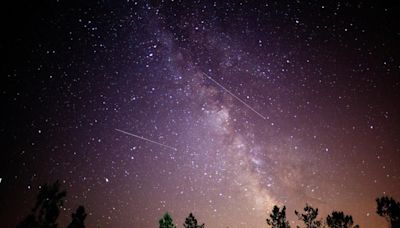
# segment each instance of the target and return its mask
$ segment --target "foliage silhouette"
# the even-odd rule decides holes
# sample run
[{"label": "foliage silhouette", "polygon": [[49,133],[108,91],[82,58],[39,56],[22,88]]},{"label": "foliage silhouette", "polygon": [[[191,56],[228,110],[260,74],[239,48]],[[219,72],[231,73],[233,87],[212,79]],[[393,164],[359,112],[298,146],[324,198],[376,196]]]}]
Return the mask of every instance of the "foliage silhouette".
[{"label": "foliage silhouette", "polygon": [[304,208],[304,214],[300,214],[299,212],[295,210],[295,213],[299,220],[303,221],[306,226],[304,227],[309,228],[320,228],[321,226],[321,221],[317,220],[318,212],[318,208],[315,208],[315,209],[307,204],[306,205]]},{"label": "foliage silhouette", "polygon": [[163,217],[159,221],[159,228],[175,228],[177,227],[173,224],[173,220],[171,216],[167,213],[165,213]]},{"label": "foliage silhouette", "polygon": [[377,205],[377,214],[385,218],[390,224],[392,228],[400,228],[400,203],[396,201],[391,197],[384,196],[386,197],[381,197],[376,199]]},{"label": "foliage silhouette", "polygon": [[266,219],[267,224],[271,226],[271,228],[290,228],[289,222],[286,219],[286,208],[284,205],[281,211],[280,210],[278,206],[277,208],[276,204],[273,209],[271,214],[269,215],[270,219]]},{"label": "foliage silhouette", "polygon": [[56,221],[60,213],[60,207],[62,207],[66,193],[66,191],[61,191],[59,181],[57,181],[51,185],[46,184],[42,186],[37,197],[36,203],[30,214],[16,227],[21,228],[57,228],[57,224]]},{"label": "foliage silhouette", "polygon": [[[60,209],[63,205],[66,194],[66,190],[61,190],[59,180],[50,185],[44,184],[40,189],[36,199],[36,202],[30,213],[16,228],[58,228],[57,219],[60,214]],[[347,215],[340,211],[334,211],[328,215],[323,226],[322,221],[317,219],[318,215],[318,209],[306,204],[303,214],[295,210],[295,215],[304,223],[306,228],[319,228],[323,227],[336,228],[360,228],[355,224],[351,215]],[[400,228],[400,203],[395,200],[391,197],[384,196],[376,199],[377,205],[377,214],[385,218],[390,224],[390,228]],[[286,209],[285,205],[281,210],[276,204],[266,221],[271,228],[291,228],[286,217]],[[87,216],[84,206],[79,206],[75,213],[71,213],[72,221],[66,228],[85,228],[84,222]],[[204,222],[201,226],[191,212],[183,224],[184,228],[205,228]],[[159,221],[159,228],[176,228],[172,218],[167,212]]]},{"label": "foliage silhouette", "polygon": [[204,228],[204,222],[202,225],[198,225],[197,222],[196,218],[194,217],[192,213],[190,213],[188,217],[185,219],[185,223],[182,225],[186,228]]},{"label": "foliage silhouette", "polygon": [[69,224],[67,228],[85,228],[84,221],[87,216],[87,214],[85,212],[85,208],[83,206],[79,206],[76,211],[76,212],[71,214],[72,220],[70,224]]},{"label": "foliage silhouette", "polygon": [[357,225],[353,226],[354,223],[351,215],[346,215],[342,212],[335,211],[328,215],[326,219],[326,223],[329,228],[359,228],[359,226]]}]

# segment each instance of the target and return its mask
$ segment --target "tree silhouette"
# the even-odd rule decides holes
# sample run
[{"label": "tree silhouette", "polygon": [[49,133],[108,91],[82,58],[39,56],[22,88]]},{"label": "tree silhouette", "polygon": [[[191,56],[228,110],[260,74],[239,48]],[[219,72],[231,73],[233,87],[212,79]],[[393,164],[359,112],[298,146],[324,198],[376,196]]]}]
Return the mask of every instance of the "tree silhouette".
[{"label": "tree silhouette", "polygon": [[57,228],[57,225],[56,221],[60,213],[60,207],[63,205],[64,199],[63,199],[66,195],[66,191],[60,191],[60,185],[59,181],[57,181],[51,185],[46,184],[42,186],[37,197],[36,203],[30,214],[16,227],[23,228]]},{"label": "tree silhouette", "polygon": [[87,214],[85,212],[85,208],[83,206],[79,206],[76,211],[76,212],[71,214],[72,220],[70,224],[69,224],[67,228],[85,228],[84,221],[87,216]]},{"label": "tree silhouette", "polygon": [[354,223],[351,215],[346,215],[342,212],[339,212],[335,211],[330,214],[332,215],[328,215],[326,221],[328,227],[333,228],[359,228],[359,226],[357,225],[353,226]]},{"label": "tree silhouette", "polygon": [[385,218],[390,224],[392,228],[396,228],[400,227],[400,203],[396,201],[391,197],[390,198],[386,196],[384,197],[378,198],[376,199],[377,205],[377,214]]},{"label": "tree silhouette", "polygon": [[306,207],[304,209],[305,214],[300,214],[299,212],[295,210],[295,213],[299,219],[299,220],[303,221],[306,226],[306,228],[317,228],[321,227],[321,221],[317,220],[318,212],[318,208],[315,208],[315,209],[307,204],[306,203]]},{"label": "tree silhouette", "polygon": [[197,222],[196,218],[194,217],[192,213],[190,213],[188,217],[185,219],[185,223],[183,224],[185,228],[204,228],[204,222],[202,225],[198,225]]},{"label": "tree silhouette", "polygon": [[167,213],[165,213],[163,217],[159,221],[159,228],[175,228],[177,227],[173,224],[173,220],[171,216]]},{"label": "tree silhouette", "polygon": [[281,211],[280,211],[279,207],[278,207],[275,205],[272,211],[273,212],[269,214],[270,219],[266,219],[267,224],[271,226],[271,228],[290,228],[289,222],[286,219],[286,208],[284,205],[283,207]]}]

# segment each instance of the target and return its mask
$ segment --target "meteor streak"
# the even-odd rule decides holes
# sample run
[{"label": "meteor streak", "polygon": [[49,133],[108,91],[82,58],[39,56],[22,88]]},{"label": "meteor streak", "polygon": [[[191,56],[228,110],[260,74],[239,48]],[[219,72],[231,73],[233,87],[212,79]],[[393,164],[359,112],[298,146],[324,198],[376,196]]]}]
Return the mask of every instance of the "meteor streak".
[{"label": "meteor streak", "polygon": [[141,139],[158,145],[172,150],[177,151],[177,148],[166,145],[149,139],[145,138],[144,137],[133,134],[119,129],[115,129],[115,130],[124,134],[125,134]]},{"label": "meteor streak", "polygon": [[203,71],[203,73],[206,77],[217,85],[232,96],[237,100],[240,102],[252,111],[265,120],[266,119],[267,119],[266,117],[258,112],[245,102],[234,94],[227,89],[222,85],[215,80],[211,77],[205,73]]}]

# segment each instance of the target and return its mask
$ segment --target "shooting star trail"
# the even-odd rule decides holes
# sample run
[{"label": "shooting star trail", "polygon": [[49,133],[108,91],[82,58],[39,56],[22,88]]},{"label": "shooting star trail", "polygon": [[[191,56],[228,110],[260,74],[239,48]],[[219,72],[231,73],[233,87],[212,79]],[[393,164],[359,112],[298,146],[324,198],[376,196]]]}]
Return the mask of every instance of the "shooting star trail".
[{"label": "shooting star trail", "polygon": [[115,130],[124,134],[125,134],[141,139],[152,143],[172,150],[177,151],[177,148],[166,145],[149,139],[143,137],[138,135],[133,134],[129,132],[124,131],[119,129],[115,129]]},{"label": "shooting star trail", "polygon": [[258,112],[253,108],[241,99],[227,89],[222,85],[215,80],[211,77],[210,76],[203,72],[203,73],[206,77],[217,85],[232,96],[237,100],[240,102],[256,114],[265,120],[267,119],[266,117]]}]

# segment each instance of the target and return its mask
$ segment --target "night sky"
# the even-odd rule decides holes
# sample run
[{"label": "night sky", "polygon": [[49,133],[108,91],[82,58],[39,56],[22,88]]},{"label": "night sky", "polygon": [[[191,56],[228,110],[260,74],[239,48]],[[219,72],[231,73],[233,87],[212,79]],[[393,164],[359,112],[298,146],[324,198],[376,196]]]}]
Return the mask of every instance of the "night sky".
[{"label": "night sky", "polygon": [[[1,64],[1,103],[0,220],[3,227],[13,227],[27,215],[34,204],[40,185],[60,180],[68,195],[58,223],[65,227],[70,219],[70,214],[82,203],[89,213],[86,223],[88,227],[158,227],[158,219],[168,210],[179,228],[190,211],[209,228],[256,228],[267,227],[265,220],[274,205],[286,205],[290,221],[297,221],[293,210],[301,210],[308,203],[320,209],[321,219],[333,210],[341,210],[353,216],[355,222],[366,228],[388,227],[386,221],[376,214],[375,197],[389,195],[400,201],[400,41],[400,7],[395,5],[357,2],[311,1],[132,1],[83,1],[79,3],[61,0],[18,3],[1,7],[2,34],[0,50],[3,57]],[[154,141],[158,144],[126,134],[123,131]]]}]

